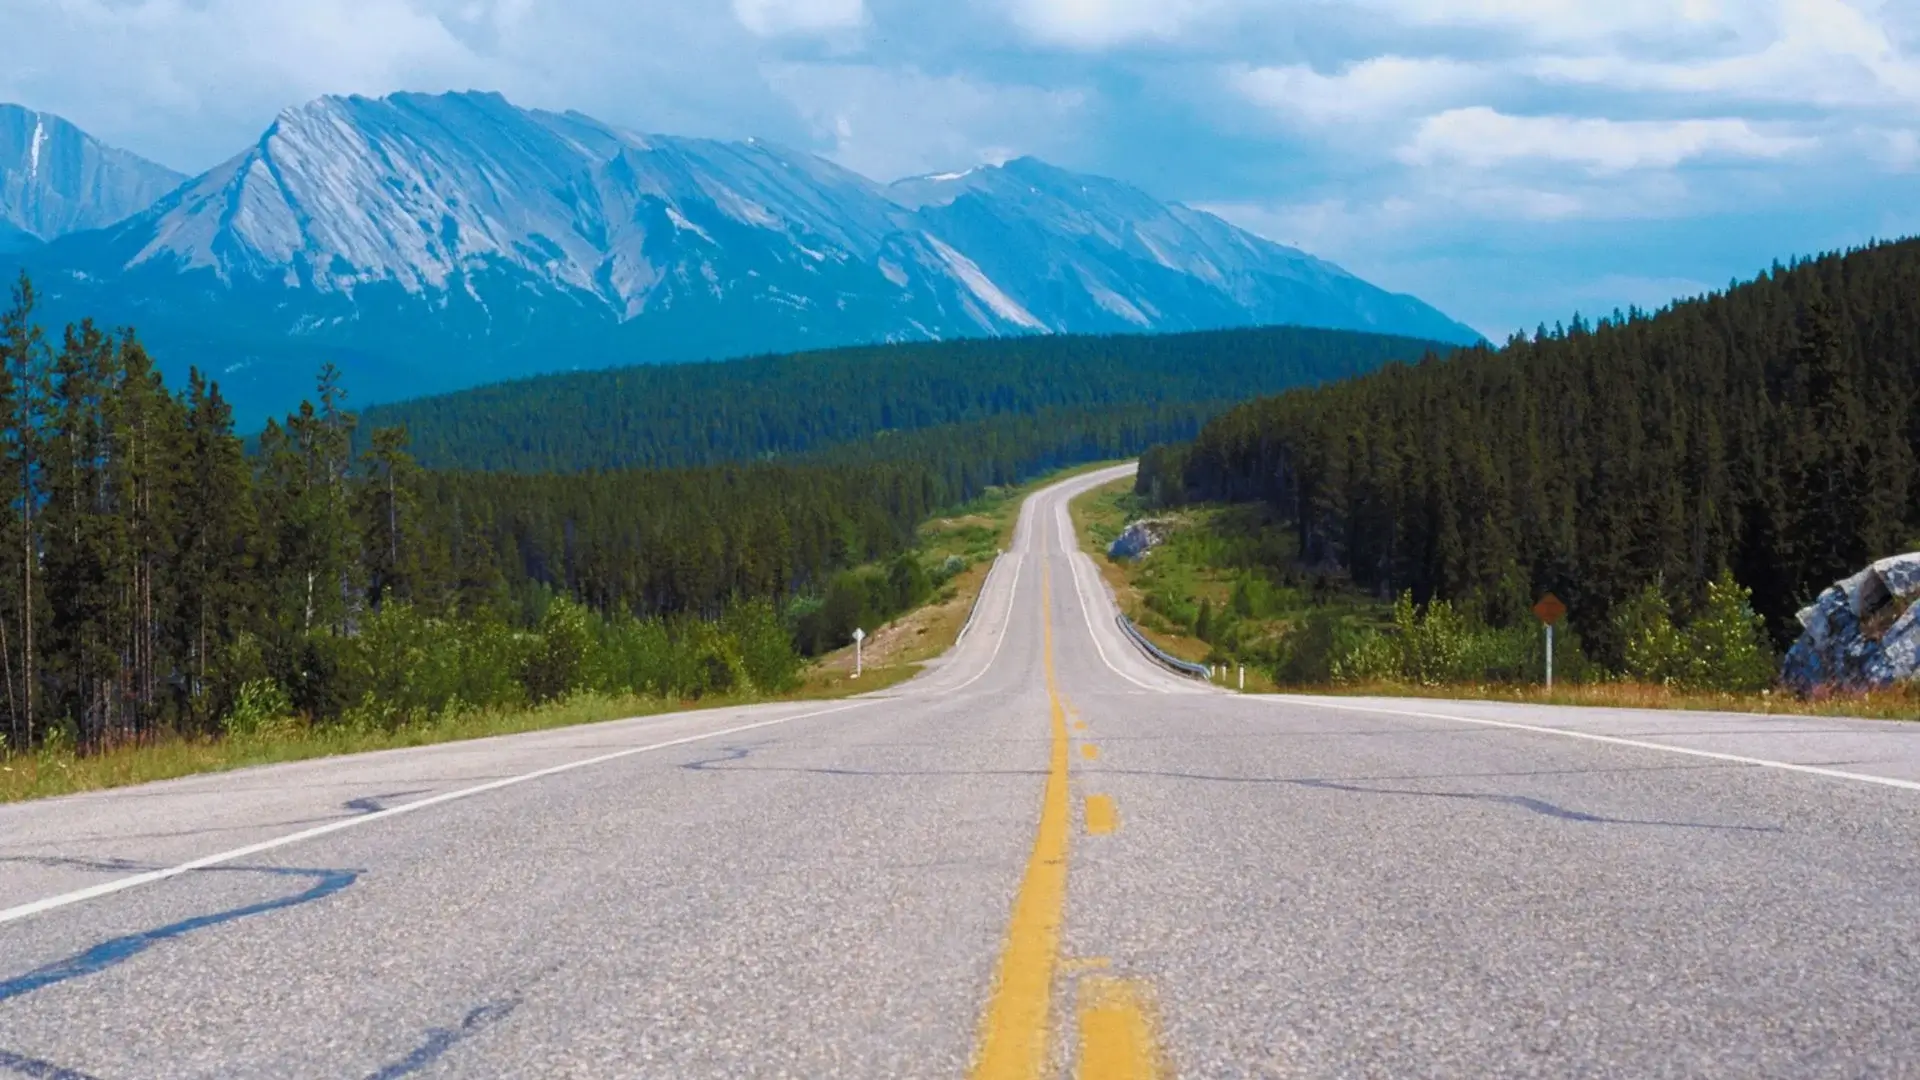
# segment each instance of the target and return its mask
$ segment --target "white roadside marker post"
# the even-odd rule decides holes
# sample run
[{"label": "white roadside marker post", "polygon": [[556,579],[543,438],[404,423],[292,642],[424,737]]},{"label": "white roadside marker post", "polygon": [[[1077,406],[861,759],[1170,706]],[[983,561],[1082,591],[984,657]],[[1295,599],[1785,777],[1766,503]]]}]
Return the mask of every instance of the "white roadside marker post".
[{"label": "white roadside marker post", "polygon": [[1238,690],[1244,692],[1245,686],[1245,669],[1243,664],[1238,669]]},{"label": "white roadside marker post", "polygon": [[852,677],[857,679],[861,676],[863,668],[863,649],[862,644],[866,635],[863,629],[856,627],[853,632],[853,639],[855,647],[855,668]]}]

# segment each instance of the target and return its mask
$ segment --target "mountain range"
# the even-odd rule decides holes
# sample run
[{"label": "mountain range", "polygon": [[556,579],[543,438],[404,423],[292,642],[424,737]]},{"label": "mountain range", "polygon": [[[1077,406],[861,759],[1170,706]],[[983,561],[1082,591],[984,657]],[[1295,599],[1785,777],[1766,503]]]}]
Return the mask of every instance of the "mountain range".
[{"label": "mountain range", "polygon": [[881,185],[814,155],[753,139],[737,142],[631,133],[580,114],[521,109],[493,93],[324,98],[283,112],[253,145],[208,173],[186,180],[42,114],[0,108],[0,251],[32,273],[52,316],[137,325],[166,368],[197,364],[221,380],[242,418],[258,418],[298,400],[322,361],[339,363],[358,402],[393,400],[543,372],[736,356],[848,344],[1021,334],[1158,332],[1280,323],[1370,331],[1448,342],[1476,342],[1480,335],[1412,297],[1386,292],[1327,262],[1113,180],[1068,172],[1031,158]]},{"label": "mountain range", "polygon": [[69,233],[111,225],[145,209],[188,179],[167,168],[103,144],[59,117],[0,103],[0,251],[21,250]]}]

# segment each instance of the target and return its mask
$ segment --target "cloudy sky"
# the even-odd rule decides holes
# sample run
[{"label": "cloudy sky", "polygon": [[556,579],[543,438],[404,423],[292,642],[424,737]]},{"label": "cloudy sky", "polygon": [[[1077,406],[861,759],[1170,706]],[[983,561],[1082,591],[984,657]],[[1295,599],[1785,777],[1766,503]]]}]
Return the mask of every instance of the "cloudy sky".
[{"label": "cloudy sky", "polygon": [[249,144],[282,107],[326,93],[487,88],[530,106],[577,109],[642,131],[771,138],[806,147],[881,180],[1027,154],[1124,179],[1339,262],[1386,287],[1417,294],[1494,337],[1579,312],[1593,315],[1722,286],[1781,258],[1920,231],[1920,1],[1870,0],[943,0],[0,0],[0,99],[62,114],[106,140],[192,173]]}]

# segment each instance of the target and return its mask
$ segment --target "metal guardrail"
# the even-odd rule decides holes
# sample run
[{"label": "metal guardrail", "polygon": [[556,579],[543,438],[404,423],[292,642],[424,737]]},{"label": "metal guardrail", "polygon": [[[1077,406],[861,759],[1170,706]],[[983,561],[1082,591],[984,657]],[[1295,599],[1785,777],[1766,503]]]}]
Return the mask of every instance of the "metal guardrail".
[{"label": "metal guardrail", "polygon": [[1123,633],[1151,658],[1177,673],[1204,680],[1211,681],[1212,673],[1206,666],[1185,661],[1170,655],[1147,639],[1123,613],[1116,613],[1116,620]]}]

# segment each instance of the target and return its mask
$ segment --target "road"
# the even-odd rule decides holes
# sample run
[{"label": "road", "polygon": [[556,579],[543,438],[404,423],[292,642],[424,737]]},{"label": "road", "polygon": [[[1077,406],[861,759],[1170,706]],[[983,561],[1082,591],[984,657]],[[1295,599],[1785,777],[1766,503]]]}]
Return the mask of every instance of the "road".
[{"label": "road", "polygon": [[1114,472],[1079,478],[1034,495],[960,645],[919,680],[861,699],[718,710],[259,769],[0,808],[0,1074],[70,1080],[163,1077],[1493,1077],[1920,1076],[1920,726],[1413,701],[1242,697],[1159,670],[1121,639],[1094,565],[1070,543],[1065,501]]}]

